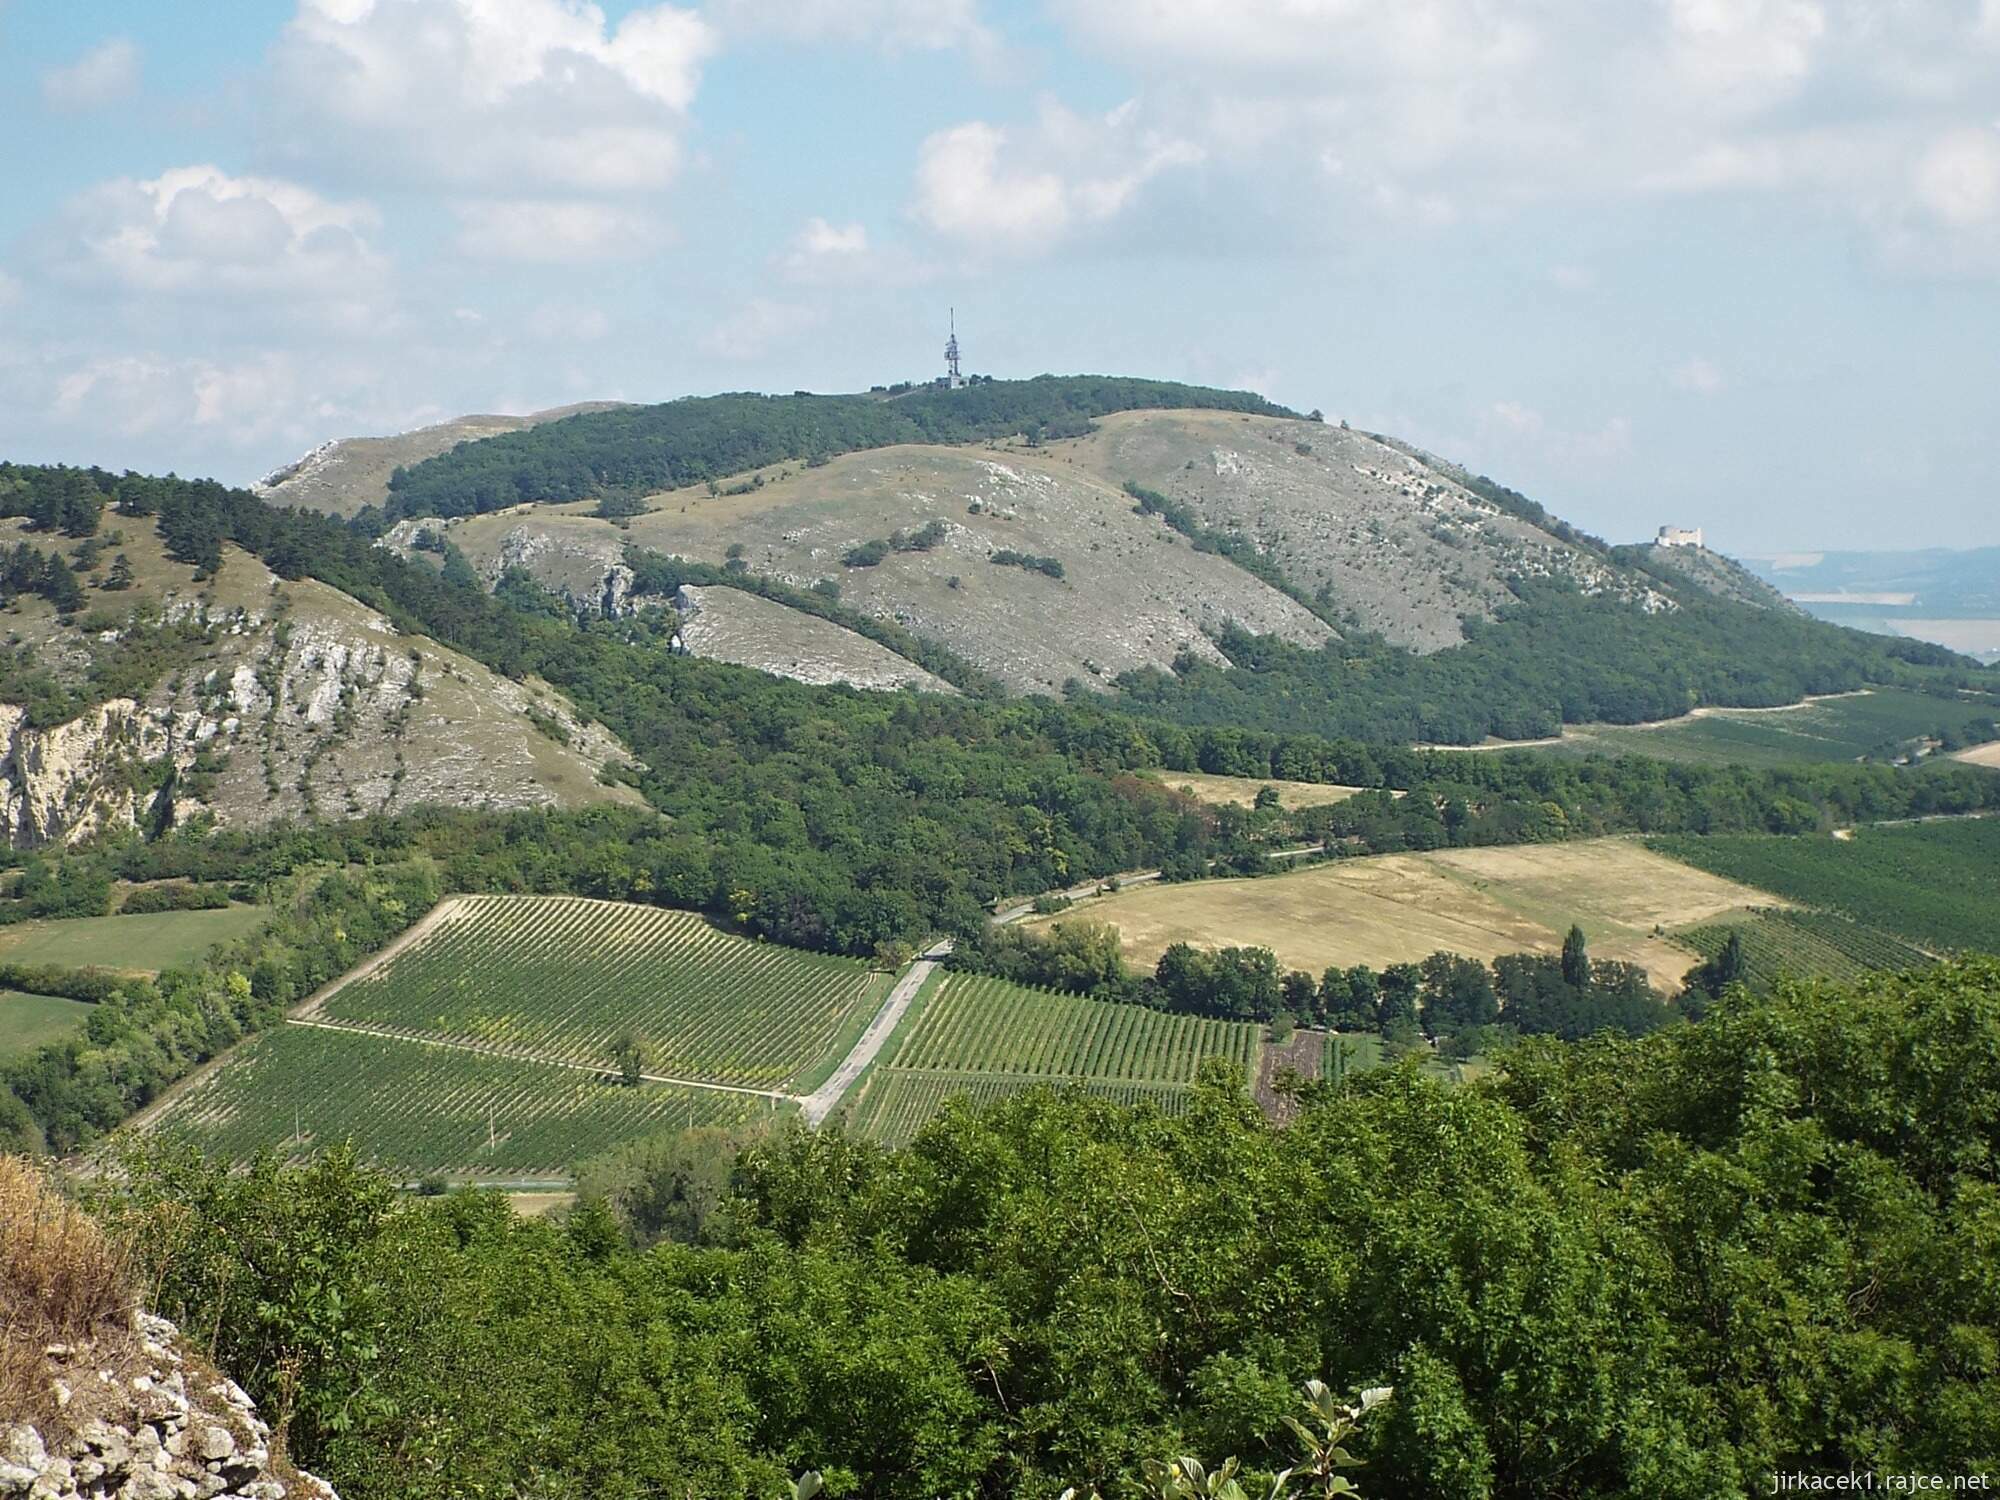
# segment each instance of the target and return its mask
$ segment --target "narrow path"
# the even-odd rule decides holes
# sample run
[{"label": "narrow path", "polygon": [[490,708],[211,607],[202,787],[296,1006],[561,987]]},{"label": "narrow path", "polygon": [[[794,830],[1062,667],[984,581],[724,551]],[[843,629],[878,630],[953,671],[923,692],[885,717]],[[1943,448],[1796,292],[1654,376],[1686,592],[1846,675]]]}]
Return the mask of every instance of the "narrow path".
[{"label": "narrow path", "polygon": [[933,946],[905,971],[845,1060],[817,1090],[799,1101],[807,1124],[817,1127],[832,1111],[864,1070],[871,1064],[890,1035],[896,1030],[920,989],[952,947],[948,939]]},{"label": "narrow path", "polygon": [[[352,1022],[325,1021],[295,1016],[288,1017],[288,1024],[323,1030],[368,1036],[396,1042],[448,1049],[588,1073],[601,1076],[614,1071],[608,1067],[549,1057],[529,1049],[512,1048],[497,1044],[410,1035],[404,1030]],[[641,1072],[638,1076],[641,1081],[795,1102],[798,1097],[783,1092],[717,1082]]]}]

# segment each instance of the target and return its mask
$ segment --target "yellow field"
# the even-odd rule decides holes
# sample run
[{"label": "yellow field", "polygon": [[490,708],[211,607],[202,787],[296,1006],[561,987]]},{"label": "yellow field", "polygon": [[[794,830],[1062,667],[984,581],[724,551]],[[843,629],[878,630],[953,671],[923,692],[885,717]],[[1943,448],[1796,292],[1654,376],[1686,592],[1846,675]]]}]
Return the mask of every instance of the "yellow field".
[{"label": "yellow field", "polygon": [[1252,806],[1257,793],[1266,786],[1277,789],[1281,808],[1289,810],[1337,803],[1355,795],[1361,788],[1283,780],[1236,777],[1177,771],[1161,771],[1156,776],[1164,785],[1213,805]]},{"label": "yellow field", "polygon": [[1181,940],[1206,947],[1258,945],[1271,947],[1282,966],[1317,972],[1325,967],[1417,961],[1441,949],[1484,960],[1515,952],[1556,952],[1570,923],[1582,925],[1595,957],[1639,963],[1660,987],[1674,989],[1699,955],[1667,939],[1660,930],[1707,921],[1733,909],[1786,904],[1767,893],[1700,872],[1623,840],[1609,839],[1559,845],[1449,851],[1352,859],[1256,880],[1214,880],[1143,887],[1082,904],[1087,915],[1119,927],[1130,960],[1149,969],[1168,945]]},{"label": "yellow field", "polygon": [[2000,768],[2000,740],[1970,748],[1956,753],[1953,758],[1973,764],[1988,767]]}]

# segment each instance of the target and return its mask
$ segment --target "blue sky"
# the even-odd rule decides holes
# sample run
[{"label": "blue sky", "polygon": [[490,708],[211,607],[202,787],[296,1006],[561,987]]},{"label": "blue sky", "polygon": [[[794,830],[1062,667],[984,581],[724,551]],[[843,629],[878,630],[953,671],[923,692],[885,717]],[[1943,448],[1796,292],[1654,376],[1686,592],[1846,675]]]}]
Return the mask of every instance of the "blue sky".
[{"label": "blue sky", "polygon": [[953,304],[972,368],[1006,376],[1087,369],[1242,385],[1419,443],[1486,471],[1616,540],[1692,523],[1733,551],[2000,542],[1995,346],[2000,346],[2000,0],[799,0],[587,5],[580,0],[0,0],[0,455],[253,478],[327,437],[400,429],[464,412],[750,388],[835,390],[930,373]]}]

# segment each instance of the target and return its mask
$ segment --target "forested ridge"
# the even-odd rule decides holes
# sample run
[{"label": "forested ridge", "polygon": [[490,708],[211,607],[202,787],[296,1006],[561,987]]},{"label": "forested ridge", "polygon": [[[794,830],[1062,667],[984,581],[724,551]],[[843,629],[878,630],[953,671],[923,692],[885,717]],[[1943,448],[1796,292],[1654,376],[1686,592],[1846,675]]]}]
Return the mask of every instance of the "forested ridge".
[{"label": "forested ridge", "polygon": [[1220,1074],[1181,1119],[1046,1090],[982,1112],[954,1105],[896,1154],[826,1131],[662,1141],[585,1175],[594,1194],[562,1224],[518,1220],[493,1194],[406,1199],[337,1151],[302,1169],[230,1170],[156,1151],[105,1183],[98,1210],[143,1248],[146,1284],[271,1411],[286,1414],[292,1455],[360,1500],[513,1492],[780,1497],[800,1469],[821,1470],[829,1494],[873,1500],[1051,1500],[1072,1484],[1131,1500],[1145,1459],[1240,1456],[1256,1493],[1296,1446],[1283,1424],[1305,1379],[1395,1392],[1352,1441],[1364,1494],[1410,1500],[1768,1494],[1775,1472],[1989,1475],[2000,1469],[2000,1243],[1995,1226],[2000,968],[1983,960],[1848,987],[1790,984],[1768,999],[1734,991],[1706,1018],[1635,1039],[1523,1043],[1492,1082],[1449,1088],[1405,1065],[1307,1089],[1291,1124],[1275,1128]]},{"label": "forested ridge", "polygon": [[[382,519],[476,514],[525,502],[565,502],[611,493],[669,489],[735,475],[781,460],[821,461],[845,452],[904,443],[961,443],[1020,435],[1053,439],[1088,432],[1091,418],[1125,410],[1203,408],[1285,417],[1295,414],[1254,394],[1135,378],[1046,376],[1020,381],[977,381],[956,391],[929,386],[872,395],[770,395],[739,393],[589,413],[460,446],[393,475]],[[364,514],[363,527],[381,523]]]}]

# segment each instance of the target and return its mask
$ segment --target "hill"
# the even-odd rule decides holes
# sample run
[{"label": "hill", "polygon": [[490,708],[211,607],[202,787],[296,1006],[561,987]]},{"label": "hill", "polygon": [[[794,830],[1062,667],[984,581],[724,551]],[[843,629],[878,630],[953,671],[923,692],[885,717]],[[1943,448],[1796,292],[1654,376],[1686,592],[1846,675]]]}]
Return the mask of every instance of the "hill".
[{"label": "hill", "polygon": [[1918,551],[1808,551],[1746,559],[1749,568],[1818,617],[1878,633],[1936,642],[1991,663],[2000,661],[2000,546],[1961,550],[1929,549]]},{"label": "hill", "polygon": [[[76,840],[103,828],[154,828],[209,816],[225,824],[255,825],[302,815],[351,816],[438,801],[470,806],[579,805],[634,797],[629,789],[600,780],[607,767],[628,759],[615,740],[543,683],[510,681],[431,638],[400,630],[377,610],[314,578],[285,579],[234,545],[219,546],[215,570],[175,559],[152,518],[112,511],[92,547],[72,549],[90,565],[70,568],[76,596],[62,603],[24,589],[10,597],[0,722],[0,817],[6,841],[22,846]],[[23,518],[0,519],[0,548],[16,559],[63,546]]]},{"label": "hill", "polygon": [[[1017,692],[1053,693],[1077,684],[1174,719],[1454,744],[1552,734],[1563,722],[1661,720],[1710,704],[1766,706],[1954,666],[1949,654],[1863,638],[1807,621],[1774,590],[1718,553],[1603,544],[1498,483],[1394,440],[1305,419],[1241,394],[1088,376],[861,397],[716,397],[596,414],[463,446],[397,475],[386,511],[360,520],[405,554],[442,565],[454,551],[491,587],[510,577],[547,589],[574,611],[622,615],[649,603],[644,556],[673,560],[707,588],[736,586],[849,629],[892,628],[907,639],[878,642],[910,661],[912,643],[945,652],[969,674]],[[808,621],[765,609],[758,632],[724,658],[792,675],[876,685],[897,675],[840,665],[849,643]]]},{"label": "hill", "polygon": [[397,471],[447,452],[459,445],[529,428],[578,414],[616,409],[619,403],[591,402],[554,408],[524,416],[468,415],[398,435],[334,439],[266,477],[255,489],[275,505],[292,506],[348,517],[368,506],[380,506],[388,500],[391,476]]}]

